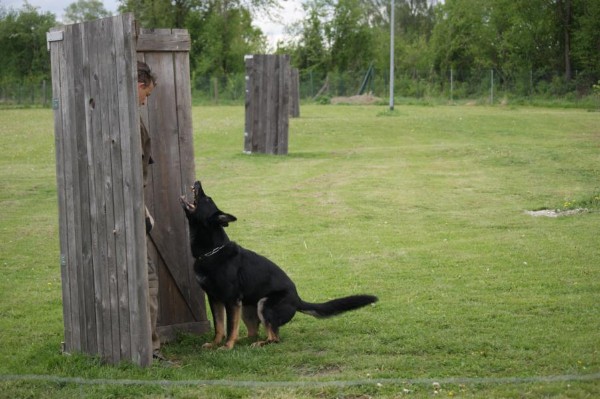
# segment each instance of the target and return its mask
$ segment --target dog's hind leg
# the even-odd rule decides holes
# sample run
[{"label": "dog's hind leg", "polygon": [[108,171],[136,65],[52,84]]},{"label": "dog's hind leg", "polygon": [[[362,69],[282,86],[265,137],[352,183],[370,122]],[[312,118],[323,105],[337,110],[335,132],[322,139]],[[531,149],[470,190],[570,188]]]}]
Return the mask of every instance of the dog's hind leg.
[{"label": "dog's hind leg", "polygon": [[211,309],[215,331],[215,335],[213,341],[205,343],[202,347],[208,349],[216,347],[219,345],[225,336],[225,307],[223,303],[212,300],[209,296],[209,305]]},{"label": "dog's hind leg", "polygon": [[226,349],[232,349],[237,341],[239,334],[239,329],[242,312],[242,305],[238,302],[239,303],[225,305],[227,318],[227,340],[223,348]]},{"label": "dog's hind leg", "polygon": [[255,338],[258,334],[260,324],[260,320],[257,313],[257,306],[249,305],[245,305],[242,309],[242,319],[247,329],[249,338]]},{"label": "dog's hind leg", "polygon": [[258,306],[258,315],[264,325],[267,332],[267,340],[255,342],[252,346],[257,347],[263,346],[268,344],[280,342],[279,332],[279,328],[291,320],[295,314],[296,308],[291,301],[284,297],[283,299],[277,298],[264,298],[259,301]]}]

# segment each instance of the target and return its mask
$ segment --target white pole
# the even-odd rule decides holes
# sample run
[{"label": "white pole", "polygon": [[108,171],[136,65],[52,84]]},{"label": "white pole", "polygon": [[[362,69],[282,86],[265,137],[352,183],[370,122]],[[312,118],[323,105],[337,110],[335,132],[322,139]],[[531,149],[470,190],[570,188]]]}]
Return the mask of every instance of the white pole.
[{"label": "white pole", "polygon": [[389,107],[390,111],[394,111],[394,24],[394,15],[395,1],[391,0],[390,26],[390,92]]},{"label": "white pole", "polygon": [[493,106],[494,98],[494,71],[495,70],[491,69],[491,80],[490,97],[490,104],[492,104]]},{"label": "white pole", "polygon": [[451,103],[453,100],[453,70],[451,67],[450,72],[450,97]]}]

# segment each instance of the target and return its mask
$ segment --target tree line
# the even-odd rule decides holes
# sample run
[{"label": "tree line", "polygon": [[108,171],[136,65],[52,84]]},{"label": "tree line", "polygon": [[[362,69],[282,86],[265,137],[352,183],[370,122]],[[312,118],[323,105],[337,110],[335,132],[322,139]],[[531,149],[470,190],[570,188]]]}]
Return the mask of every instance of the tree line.
[{"label": "tree line", "polygon": [[[466,82],[482,70],[497,70],[502,78],[508,80],[519,74],[529,73],[529,80],[541,79],[556,88],[555,94],[574,92],[586,95],[600,78],[600,0],[395,0],[395,22],[390,21],[391,0],[308,0],[303,3],[306,18],[288,28],[291,39],[277,43],[276,49],[268,49],[265,34],[253,24],[255,17],[261,13],[277,14],[278,3],[274,0],[120,0],[119,12],[133,12],[142,26],[148,28],[187,28],[193,41],[190,56],[193,83],[207,76],[215,78],[244,74],[244,55],[268,52],[291,54],[292,63],[303,74],[323,80],[331,74],[362,73],[370,68],[381,71],[389,70],[390,36],[392,25],[395,33],[395,69],[401,73],[427,73],[431,76],[446,76],[453,71]],[[61,22],[52,13],[43,13],[26,2],[20,9],[0,8],[0,82],[32,82],[50,78],[49,54],[46,49],[46,32],[53,26],[110,16],[99,0],[78,0],[67,7]]]}]

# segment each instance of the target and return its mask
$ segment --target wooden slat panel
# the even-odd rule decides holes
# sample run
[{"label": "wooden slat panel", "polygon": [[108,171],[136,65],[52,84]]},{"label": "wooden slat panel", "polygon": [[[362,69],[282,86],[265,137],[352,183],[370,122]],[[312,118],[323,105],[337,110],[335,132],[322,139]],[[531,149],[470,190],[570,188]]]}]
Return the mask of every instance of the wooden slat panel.
[{"label": "wooden slat panel", "polygon": [[142,198],[141,154],[137,107],[136,75],[133,17],[128,15],[63,27],[63,41],[50,43],[53,74],[53,89],[56,100],[55,121],[61,252],[66,350],[96,354],[111,362],[127,359],[141,365],[151,364],[151,349],[147,297],[147,270]]},{"label": "wooden slat panel", "polygon": [[[147,110],[148,127],[152,140],[154,164],[151,168],[151,181],[146,190],[148,197],[146,202],[150,204],[156,223],[151,235],[160,255],[153,258],[160,271],[160,325],[185,322],[205,319],[203,296],[193,276],[191,256],[189,249],[189,236],[184,215],[180,207],[178,198],[185,186],[193,183],[194,173],[191,114],[191,101],[188,54],[180,52],[144,53],[140,58],[147,62],[158,78],[158,85],[148,101]],[[156,29],[146,35],[159,38],[172,35],[181,36],[181,30]],[[166,277],[172,276],[172,282]],[[169,269],[166,274],[163,268]]]},{"label": "wooden slat panel", "polygon": [[[196,179],[194,156],[192,113],[192,100],[190,75],[189,54],[177,52],[173,54],[175,70],[174,75],[176,83],[177,97],[177,116],[179,123],[179,133],[178,138],[180,165],[179,193],[184,194]],[[180,209],[172,215],[175,225],[179,226],[181,248],[178,249],[180,256],[180,267],[186,272],[189,292],[183,294],[187,299],[195,321],[206,321],[204,295],[196,279],[193,267],[194,259],[189,248],[189,227],[184,212],[181,212],[178,198],[172,197],[171,201]],[[173,31],[178,34],[178,29]]]}]

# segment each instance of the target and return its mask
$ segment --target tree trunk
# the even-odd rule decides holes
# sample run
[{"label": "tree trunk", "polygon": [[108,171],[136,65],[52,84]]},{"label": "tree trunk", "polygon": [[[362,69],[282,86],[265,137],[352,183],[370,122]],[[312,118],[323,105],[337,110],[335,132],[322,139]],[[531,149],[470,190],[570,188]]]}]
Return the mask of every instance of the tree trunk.
[{"label": "tree trunk", "polygon": [[557,4],[559,8],[559,12],[561,16],[562,20],[563,31],[564,37],[564,55],[565,81],[569,82],[572,78],[571,57],[570,58],[571,36],[572,14],[572,0],[558,0]]}]

